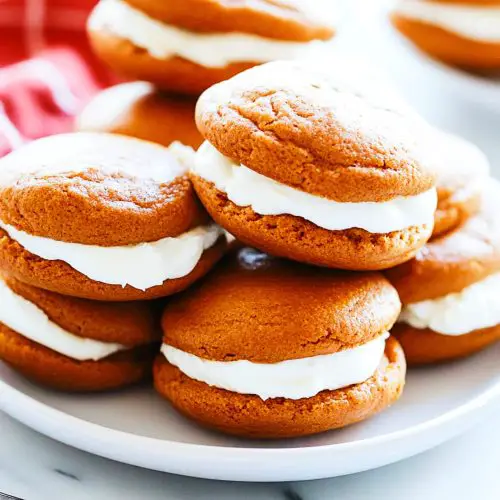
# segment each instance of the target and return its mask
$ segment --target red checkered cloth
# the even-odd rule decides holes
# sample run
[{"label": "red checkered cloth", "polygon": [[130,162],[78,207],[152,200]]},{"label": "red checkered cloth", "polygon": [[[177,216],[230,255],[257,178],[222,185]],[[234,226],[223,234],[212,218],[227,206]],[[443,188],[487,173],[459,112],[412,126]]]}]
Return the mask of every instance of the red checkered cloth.
[{"label": "red checkered cloth", "polygon": [[71,130],[74,116],[98,89],[114,80],[92,55],[85,34],[86,19],[96,0],[0,0],[0,156],[26,141],[52,134]]}]

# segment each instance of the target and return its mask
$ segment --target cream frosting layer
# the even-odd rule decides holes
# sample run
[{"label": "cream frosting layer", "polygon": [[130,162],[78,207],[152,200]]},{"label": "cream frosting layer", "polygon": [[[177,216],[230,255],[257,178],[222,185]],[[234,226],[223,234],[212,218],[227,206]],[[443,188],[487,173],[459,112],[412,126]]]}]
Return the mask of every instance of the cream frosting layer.
[{"label": "cream frosting layer", "polygon": [[416,0],[400,0],[395,8],[395,13],[403,17],[433,25],[454,33],[466,38],[484,42],[500,43],[500,6],[472,5]]},{"label": "cream frosting layer", "polygon": [[331,354],[284,361],[270,364],[256,363],[245,360],[223,362],[204,359],[165,344],[161,348],[163,354],[169,363],[175,366],[188,377],[215,387],[242,394],[256,395],[265,400],[272,398],[302,399],[312,397],[324,390],[335,390],[364,382],[374,374],[382,359],[388,334],[383,334],[377,338],[360,346]]},{"label": "cream frosting layer", "polygon": [[418,329],[428,328],[439,334],[454,336],[463,335],[481,329],[495,326],[500,324],[500,273],[496,273],[464,289],[460,292],[447,295],[441,298],[405,305],[398,321],[406,323]]},{"label": "cream frosting layer", "polygon": [[[129,41],[135,45],[144,49],[154,58],[164,60],[177,56],[206,67],[224,67],[232,63],[245,62],[265,62],[283,59],[293,59],[306,56],[316,48],[325,45],[322,41],[300,42],[282,41],[245,33],[234,32],[228,33],[198,33],[173,26],[154,19],[139,10],[135,9],[122,0],[101,0],[90,16],[88,26],[91,31],[106,31]],[[332,5],[328,10],[333,10]]]},{"label": "cream frosting layer", "polygon": [[124,246],[105,247],[58,241],[26,233],[0,221],[0,226],[9,236],[29,252],[46,260],[57,260],[64,261],[77,271],[95,281],[112,285],[131,286],[142,291],[161,284],[166,280],[184,277],[194,269],[204,251],[214,245],[220,236],[224,234],[222,229],[214,224],[198,227],[176,237],[168,237],[157,241]]},{"label": "cream frosting layer", "polygon": [[79,337],[65,330],[50,320],[46,313],[37,306],[14,292],[0,278],[0,322],[21,335],[39,344],[70,358],[80,361],[92,360],[96,361],[107,357],[117,352],[127,349],[126,346],[116,343],[107,343],[91,339]]},{"label": "cream frosting layer", "polygon": [[372,233],[387,233],[425,224],[432,224],[437,203],[436,189],[432,189],[418,195],[409,197],[398,197],[386,202],[373,202],[343,203],[316,196],[279,183],[225,157],[207,141],[198,150],[192,170],[198,176],[214,184],[218,190],[225,192],[230,200],[238,206],[250,206],[253,211],[261,215],[277,215],[288,214],[303,218],[327,230],[343,230],[351,228],[360,228]]}]

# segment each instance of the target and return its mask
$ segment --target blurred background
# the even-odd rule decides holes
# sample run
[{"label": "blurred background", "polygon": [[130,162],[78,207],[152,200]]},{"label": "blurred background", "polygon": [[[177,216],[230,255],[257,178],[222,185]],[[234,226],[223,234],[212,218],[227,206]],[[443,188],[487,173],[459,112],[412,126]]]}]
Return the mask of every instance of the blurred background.
[{"label": "blurred background", "polygon": [[[98,89],[118,81],[90,52],[84,29],[87,16],[96,0],[0,0],[0,148],[0,155],[23,141],[71,128],[74,116]],[[500,172],[499,128],[500,124],[500,80],[473,75],[437,62],[420,52],[393,28],[387,16],[393,0],[330,0],[324,4],[338,11],[338,32],[331,49],[350,59],[354,65],[369,65],[379,72],[420,112],[433,124],[468,138],[481,147],[488,155],[492,163],[494,173]],[[26,65],[12,64],[35,57],[35,64]]]}]

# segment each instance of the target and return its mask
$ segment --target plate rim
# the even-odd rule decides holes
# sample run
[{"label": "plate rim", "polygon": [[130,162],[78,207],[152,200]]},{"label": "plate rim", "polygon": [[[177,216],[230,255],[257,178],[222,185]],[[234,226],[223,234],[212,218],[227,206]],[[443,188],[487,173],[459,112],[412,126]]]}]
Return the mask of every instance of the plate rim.
[{"label": "plate rim", "polygon": [[[282,448],[256,448],[187,443],[133,434],[128,432],[104,426],[72,415],[37,400],[11,385],[0,376],[0,409],[23,424],[56,440],[91,453],[101,454],[90,450],[95,448],[91,445],[84,448],[70,442],[54,437],[50,429],[50,421],[58,421],[62,419],[69,422],[69,427],[82,426],[92,432],[100,434],[106,432],[106,441],[121,441],[125,438],[143,442],[156,448],[169,446],[171,454],[178,450],[183,452],[192,450],[215,453],[220,456],[228,453],[239,456],[251,454],[256,455],[280,455],[292,452],[307,455],[334,449],[338,451],[350,451],[354,448],[374,446],[378,444],[396,441],[406,438],[410,438],[459,418],[464,418],[494,402],[497,398],[500,399],[500,373],[494,380],[493,385],[465,403],[431,419],[407,428],[367,438],[341,443],[302,447],[298,446]],[[36,419],[30,418],[30,415],[36,415]],[[37,411],[30,413],[33,408]]]}]

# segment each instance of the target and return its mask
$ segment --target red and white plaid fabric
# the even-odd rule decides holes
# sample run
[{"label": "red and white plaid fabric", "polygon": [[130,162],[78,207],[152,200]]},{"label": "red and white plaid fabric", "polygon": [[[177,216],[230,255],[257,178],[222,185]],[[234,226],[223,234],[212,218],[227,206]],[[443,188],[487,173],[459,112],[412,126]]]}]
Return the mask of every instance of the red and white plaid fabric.
[{"label": "red and white plaid fabric", "polygon": [[71,130],[74,116],[99,88],[113,82],[113,78],[94,57],[88,44],[85,32],[86,19],[96,0],[0,0],[0,156],[26,141],[52,134]]}]

